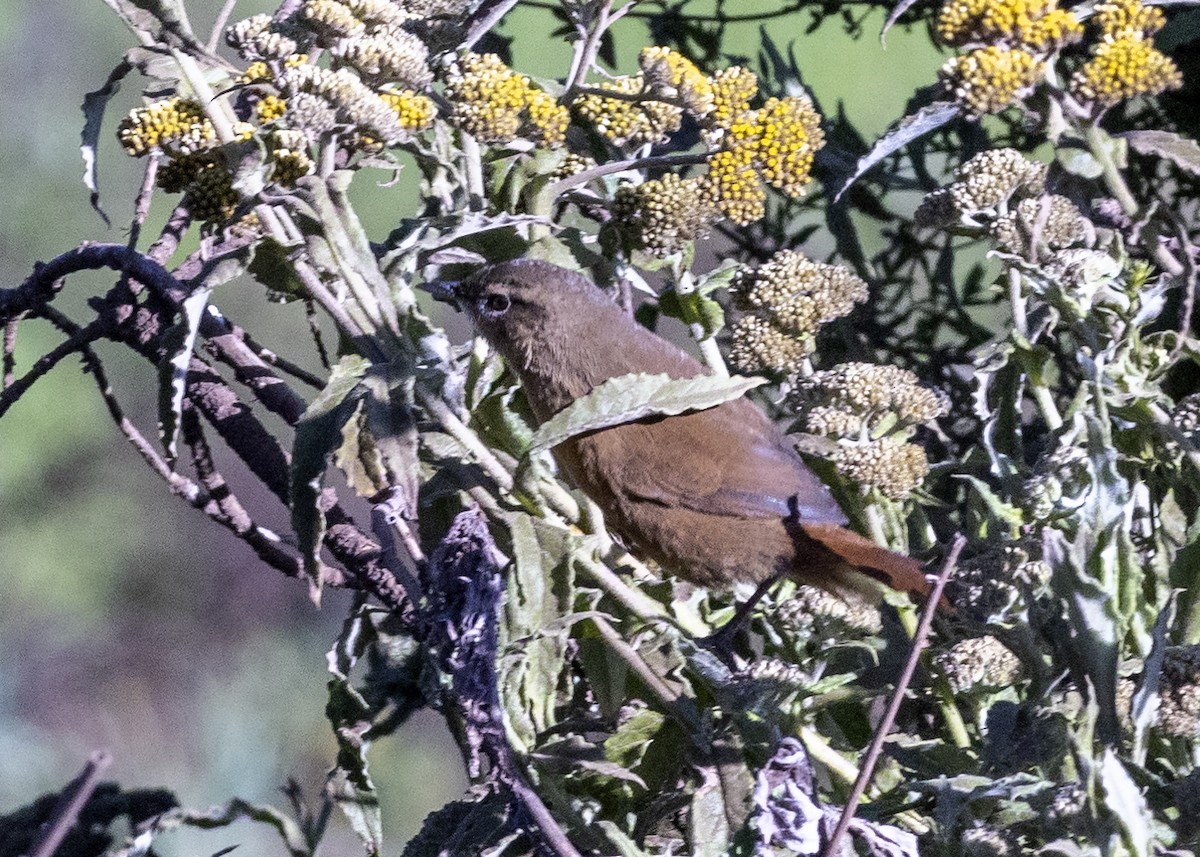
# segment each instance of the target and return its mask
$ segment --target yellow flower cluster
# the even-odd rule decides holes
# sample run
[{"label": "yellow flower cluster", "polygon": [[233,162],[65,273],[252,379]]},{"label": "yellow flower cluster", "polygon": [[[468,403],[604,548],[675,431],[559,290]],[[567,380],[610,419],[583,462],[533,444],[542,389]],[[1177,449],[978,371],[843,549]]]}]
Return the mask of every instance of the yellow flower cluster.
[{"label": "yellow flower cluster", "polygon": [[391,82],[405,89],[424,90],[432,83],[433,76],[428,64],[428,49],[418,37],[400,28],[390,28],[380,31],[369,31],[356,38],[344,40],[333,49],[332,53],[356,69],[364,79],[376,83]]},{"label": "yellow flower cluster", "polygon": [[[709,158],[707,175],[714,201],[723,215],[742,226],[762,218],[765,211],[765,193],[761,182],[766,182],[794,198],[800,196],[810,181],[814,156],[824,143],[824,134],[820,127],[820,117],[806,96],[795,96],[784,98],[771,98],[758,110],[742,109],[737,117],[710,136],[721,148]],[[742,90],[728,99],[723,96],[714,112],[723,121],[729,104],[739,108],[748,103],[746,81],[753,82],[753,76],[732,75]]]},{"label": "yellow flower cluster", "polygon": [[737,225],[746,225],[760,220],[765,214],[766,194],[754,165],[754,149],[748,145],[739,148],[719,151],[709,157],[707,163],[707,179],[710,196],[720,213]]},{"label": "yellow flower cluster", "polygon": [[976,117],[986,114],[997,113],[1015,102],[1042,79],[1045,65],[1027,50],[990,45],[948,59],[939,72],[939,78],[943,85],[966,110],[969,115]]},{"label": "yellow flower cluster", "polygon": [[666,256],[683,248],[688,242],[704,236],[712,219],[712,209],[706,182],[701,178],[684,178],[670,172],[661,178],[647,181],[639,185],[625,185],[618,189],[614,199],[614,216],[636,230],[641,245],[648,252],[657,256]]},{"label": "yellow flower cluster", "polygon": [[940,40],[951,46],[980,45],[999,45],[1022,48],[1037,53],[1048,53],[1079,40],[1083,34],[1083,27],[1071,12],[1057,8],[1056,0],[947,0],[941,8],[936,26]]},{"label": "yellow flower cluster", "polygon": [[260,124],[267,124],[284,116],[287,109],[287,101],[273,94],[266,94],[254,104],[255,114]]},{"label": "yellow flower cluster", "polygon": [[866,284],[846,268],[812,261],[797,251],[782,250],[757,269],[738,272],[731,290],[735,306],[746,313],[732,326],[730,356],[735,365],[747,372],[767,371],[796,372],[813,346],[813,339],[821,325],[845,315],[868,296]]},{"label": "yellow flower cluster", "polygon": [[711,77],[711,85],[714,107],[708,118],[717,127],[727,129],[749,111],[751,101],[758,92],[758,80],[754,73],[740,66],[732,66],[717,72]]},{"label": "yellow flower cluster", "polygon": [[381,98],[389,105],[398,116],[401,127],[408,131],[419,131],[427,129],[432,123],[436,115],[436,108],[433,101],[428,97],[409,90],[401,91],[384,91],[379,93]]},{"label": "yellow flower cluster", "polygon": [[1104,106],[1109,106],[1138,95],[1152,95],[1182,87],[1182,77],[1175,63],[1146,39],[1124,36],[1097,44],[1092,56],[1071,79],[1071,92],[1083,100],[1092,101]]},{"label": "yellow flower cluster", "polygon": [[677,103],[691,115],[698,118],[706,116],[715,109],[714,84],[688,59],[677,52],[663,46],[651,46],[643,49],[639,56],[639,63],[648,91]]},{"label": "yellow flower cluster", "polygon": [[523,135],[533,136],[542,145],[551,146],[563,142],[569,118],[568,110],[547,93],[533,87],[528,77],[513,71],[497,55],[469,53],[459,59],[447,77],[445,96],[453,107],[452,122],[484,143],[508,143]]},{"label": "yellow flower cluster", "polygon": [[1096,5],[1092,21],[1103,35],[1116,37],[1136,34],[1146,37],[1156,34],[1165,24],[1165,16],[1160,8],[1145,5],[1141,0],[1107,0]]},{"label": "yellow flower cluster", "polygon": [[130,155],[140,157],[156,147],[171,155],[186,155],[213,147],[216,143],[215,130],[198,102],[173,96],[135,109],[119,124],[117,134],[121,144]]},{"label": "yellow flower cluster", "polygon": [[573,103],[580,117],[614,145],[634,147],[661,142],[680,127],[683,111],[681,107],[652,99],[646,91],[644,77],[640,74],[600,83],[598,89],[626,97],[609,97],[593,93],[585,94]]}]

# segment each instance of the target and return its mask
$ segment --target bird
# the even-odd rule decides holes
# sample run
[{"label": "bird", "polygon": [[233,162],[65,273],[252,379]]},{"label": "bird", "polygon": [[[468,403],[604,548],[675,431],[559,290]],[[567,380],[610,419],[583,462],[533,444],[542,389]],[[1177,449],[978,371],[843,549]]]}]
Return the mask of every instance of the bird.
[{"label": "bird", "polygon": [[[848,520],[828,487],[816,476],[765,412],[745,396],[706,409],[643,418],[570,437],[551,450],[566,477],[601,508],[606,524],[629,549],[683,579],[702,586],[729,588],[740,582],[759,585],[759,594],[774,581],[786,577],[844,596],[857,594],[877,603],[882,594],[879,584],[916,596],[926,596],[930,588],[918,560],[887,549],[848,528]],[[518,259],[487,265],[461,281],[427,283],[426,290],[466,312],[479,332],[517,374],[533,415],[541,424],[609,379],[634,373],[663,374],[678,380],[713,373],[711,368],[633,319],[585,275],[541,260]]]}]

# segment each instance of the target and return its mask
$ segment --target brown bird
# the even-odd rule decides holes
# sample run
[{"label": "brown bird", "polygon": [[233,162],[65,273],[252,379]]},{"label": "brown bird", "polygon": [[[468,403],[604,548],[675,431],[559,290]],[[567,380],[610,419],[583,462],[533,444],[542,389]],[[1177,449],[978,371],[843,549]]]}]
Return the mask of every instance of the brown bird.
[{"label": "brown bird", "polygon": [[[760,584],[783,575],[839,593],[852,591],[879,597],[878,581],[901,591],[923,595],[930,590],[917,560],[887,550],[846,528],[847,519],[828,489],[811,471],[764,412],[751,401],[741,398],[704,410],[646,418],[577,436],[558,445],[552,452],[572,481],[601,507],[609,527],[635,551],[685,579],[709,587],[743,581]],[[608,379],[631,373],[665,373],[678,380],[712,372],[680,348],[637,323],[586,277],[543,261],[519,260],[492,265],[459,284],[436,284],[429,290],[467,310],[480,332],[518,374],[532,411],[541,423]]]}]

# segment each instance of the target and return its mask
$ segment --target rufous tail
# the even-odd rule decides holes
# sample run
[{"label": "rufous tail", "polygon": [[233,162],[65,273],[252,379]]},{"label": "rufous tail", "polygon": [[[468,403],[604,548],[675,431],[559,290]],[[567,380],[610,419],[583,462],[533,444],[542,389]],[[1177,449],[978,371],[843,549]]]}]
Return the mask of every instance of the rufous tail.
[{"label": "rufous tail", "polygon": [[[931,587],[923,572],[923,564],[911,557],[891,551],[852,531],[836,524],[807,523],[799,525],[804,534],[838,557],[855,570],[895,590],[913,595],[922,600],[930,594]],[[833,582],[839,587],[846,587],[863,592],[863,586],[855,586],[853,580],[840,579]],[[943,600],[941,607],[945,609],[949,605]]]}]

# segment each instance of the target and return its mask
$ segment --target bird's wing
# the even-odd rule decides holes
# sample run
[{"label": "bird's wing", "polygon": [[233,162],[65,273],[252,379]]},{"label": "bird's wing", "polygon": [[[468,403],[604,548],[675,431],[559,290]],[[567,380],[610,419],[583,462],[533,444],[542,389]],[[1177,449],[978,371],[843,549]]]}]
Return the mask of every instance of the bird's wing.
[{"label": "bird's wing", "polygon": [[798,515],[801,522],[844,524],[847,520],[826,486],[807,467],[761,411],[747,400],[735,400],[711,409],[676,416],[653,418],[611,428],[582,439],[577,450],[589,481],[602,481],[611,494],[669,505],[679,505],[704,513],[729,516],[786,518]]}]

